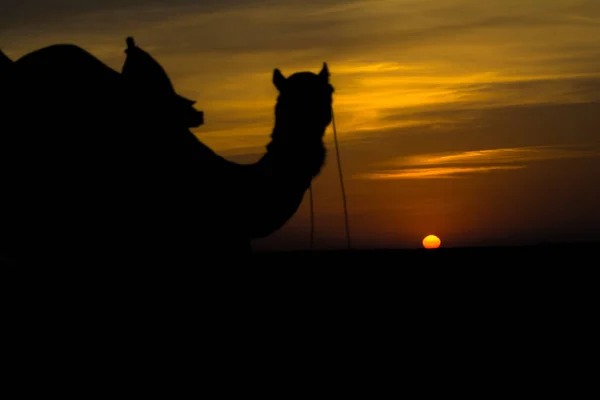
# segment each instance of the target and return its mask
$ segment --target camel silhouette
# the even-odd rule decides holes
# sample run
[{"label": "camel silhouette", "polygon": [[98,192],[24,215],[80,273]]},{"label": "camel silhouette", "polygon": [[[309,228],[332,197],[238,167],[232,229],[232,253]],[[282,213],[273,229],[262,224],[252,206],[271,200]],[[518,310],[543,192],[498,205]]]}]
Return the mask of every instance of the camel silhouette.
[{"label": "camel silhouette", "polygon": [[251,240],[269,235],[281,228],[296,212],[313,179],[319,174],[327,156],[322,137],[332,118],[331,111],[333,89],[325,62],[319,73],[299,72],[286,78],[277,68],[273,72],[273,82],[279,93],[275,107],[275,124],[265,154],[254,164],[241,164],[226,160],[196,138],[189,129],[204,124],[204,114],[193,107],[195,102],[178,95],[164,70],[154,58],[127,37],[126,59],[121,72],[115,71],[81,48],[73,45],[59,44],[39,49],[13,61],[0,52],[2,211],[2,253],[21,260],[43,261],[56,259],[66,262],[174,262],[212,264],[228,257],[251,254]]}]

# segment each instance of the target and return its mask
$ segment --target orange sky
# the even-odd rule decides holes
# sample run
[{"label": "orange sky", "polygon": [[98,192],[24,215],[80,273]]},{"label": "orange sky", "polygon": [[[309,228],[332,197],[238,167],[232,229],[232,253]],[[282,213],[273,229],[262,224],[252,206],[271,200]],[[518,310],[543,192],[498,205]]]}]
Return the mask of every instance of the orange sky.
[{"label": "orange sky", "polygon": [[[567,0],[491,0],[285,1],[275,1],[109,0],[105,1],[25,0],[0,8],[0,46],[13,60],[42,46],[63,42],[78,44],[117,70],[124,61],[125,36],[131,36],[162,63],[180,94],[198,101],[197,107],[205,111],[206,124],[195,131],[199,138],[225,157],[242,162],[253,162],[263,153],[272,127],[276,92],[271,82],[273,68],[280,68],[285,75],[304,70],[318,72],[324,60],[328,62],[335,91],[334,106],[347,193],[353,244],[359,247],[419,247],[426,234],[440,235],[444,246],[523,244],[557,240],[600,240],[600,45],[600,2]],[[318,248],[344,246],[344,218],[331,127],[326,137],[330,153],[324,172],[314,183],[316,215],[316,244]],[[280,232],[255,242],[255,248],[307,248],[309,235],[308,201]]]}]

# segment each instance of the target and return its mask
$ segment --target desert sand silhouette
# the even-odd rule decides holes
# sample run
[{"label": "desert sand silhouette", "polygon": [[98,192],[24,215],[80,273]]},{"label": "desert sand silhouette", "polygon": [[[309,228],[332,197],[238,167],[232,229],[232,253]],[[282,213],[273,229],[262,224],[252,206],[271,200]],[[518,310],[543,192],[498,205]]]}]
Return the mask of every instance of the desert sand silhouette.
[{"label": "desert sand silhouette", "polygon": [[194,102],[177,94],[166,72],[152,56],[127,38],[126,59],[121,72],[115,71],[83,49],[74,45],[60,44],[36,50],[14,61],[2,54],[0,58],[2,165],[2,253],[19,260],[76,262],[107,261],[215,263],[225,257],[251,254],[251,239],[264,237],[281,228],[296,212],[307,190],[324,165],[326,154],[322,136],[331,122],[332,88],[326,63],[320,73],[298,72],[286,78],[277,68],[273,74],[273,83],[279,92],[275,108],[275,124],[264,156],[254,164],[238,164],[225,159],[197,139],[189,129],[204,124],[204,114],[194,108]]}]

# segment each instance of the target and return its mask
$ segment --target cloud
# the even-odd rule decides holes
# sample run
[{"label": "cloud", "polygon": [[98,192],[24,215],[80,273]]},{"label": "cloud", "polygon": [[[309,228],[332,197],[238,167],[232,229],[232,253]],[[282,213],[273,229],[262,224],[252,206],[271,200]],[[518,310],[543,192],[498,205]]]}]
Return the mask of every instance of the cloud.
[{"label": "cloud", "polygon": [[504,77],[489,73],[461,76],[441,76],[427,75],[387,78],[375,75],[371,77],[364,74],[356,80],[364,82],[362,96],[347,95],[336,100],[335,108],[338,112],[347,114],[345,120],[351,119],[354,132],[382,130],[414,126],[433,125],[439,126],[472,123],[475,118],[484,112],[492,113],[496,110],[507,110],[520,107],[525,111],[535,112],[534,108],[544,106],[561,106],[571,104],[592,103],[600,101],[600,79],[596,74],[579,76],[572,75]]},{"label": "cloud", "polygon": [[[129,17],[138,14],[142,20],[152,16],[154,20],[165,19],[179,13],[191,10],[208,13],[229,9],[241,9],[272,4],[273,0],[205,0],[201,1],[191,0],[106,0],[100,1],[78,0],[23,0],[16,2],[11,2],[11,6],[3,7],[0,16],[0,26],[7,28],[12,28],[16,26],[31,25],[52,28],[74,19],[100,17],[107,15],[118,17],[127,11]],[[161,17],[156,11],[161,11]],[[117,17],[117,22],[121,22]]]},{"label": "cloud", "polygon": [[598,148],[567,146],[563,147],[557,146],[538,146],[534,147],[504,148],[469,151],[426,154],[414,155],[402,157],[381,163],[387,169],[374,172],[354,175],[353,179],[437,179],[462,177],[468,174],[506,170],[517,170],[525,168],[528,163],[544,161],[577,158],[600,157],[600,145]]},{"label": "cloud", "polygon": [[428,154],[404,157],[389,163],[396,165],[412,166],[435,165],[463,165],[484,164],[515,163],[585,157],[596,157],[600,155],[600,150],[595,149],[567,147],[547,146],[539,146],[535,147],[505,148],[449,153]]},{"label": "cloud", "polygon": [[380,172],[361,174],[353,176],[354,179],[433,179],[442,179],[459,177],[465,174],[488,172],[498,170],[514,170],[524,168],[524,166],[490,166],[488,167],[447,167],[425,168],[409,169],[393,170],[384,172]]}]

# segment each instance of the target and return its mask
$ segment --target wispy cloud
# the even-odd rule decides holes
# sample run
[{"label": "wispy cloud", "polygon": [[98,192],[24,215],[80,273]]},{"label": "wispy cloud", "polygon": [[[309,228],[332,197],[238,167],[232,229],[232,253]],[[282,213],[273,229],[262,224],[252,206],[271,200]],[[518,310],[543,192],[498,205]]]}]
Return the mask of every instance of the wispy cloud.
[{"label": "wispy cloud", "polygon": [[381,163],[388,168],[374,172],[354,175],[354,179],[435,179],[463,177],[468,174],[505,170],[518,170],[526,167],[527,163],[550,160],[591,157],[600,157],[600,149],[588,148],[545,146],[535,146],[533,147],[501,148],[472,151],[424,154],[402,157]]},{"label": "wispy cloud", "polygon": [[355,175],[354,179],[442,179],[462,177],[466,174],[490,172],[496,170],[513,170],[525,168],[523,166],[490,166],[488,167],[444,167],[424,168],[406,169],[392,170],[384,172],[379,172]]},{"label": "wispy cloud", "polygon": [[394,165],[416,166],[431,165],[459,165],[521,163],[535,161],[599,156],[600,152],[595,149],[570,147],[542,146],[505,148],[448,153],[425,154],[400,158],[391,162]]}]

